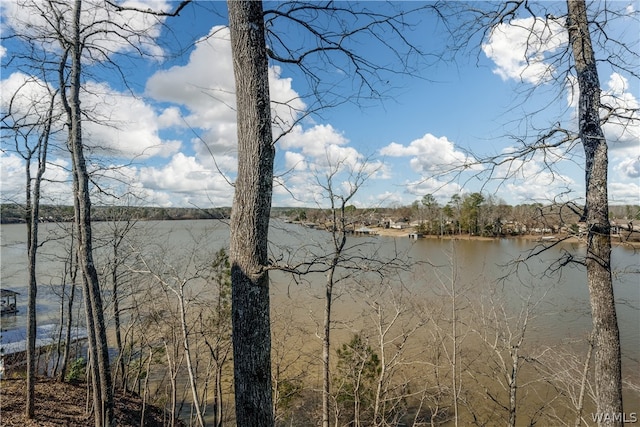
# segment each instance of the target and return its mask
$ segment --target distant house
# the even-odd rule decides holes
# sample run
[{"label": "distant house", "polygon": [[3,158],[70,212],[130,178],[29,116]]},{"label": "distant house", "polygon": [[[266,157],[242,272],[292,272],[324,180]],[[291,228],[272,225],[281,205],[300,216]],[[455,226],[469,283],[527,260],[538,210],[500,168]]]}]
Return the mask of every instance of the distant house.
[{"label": "distant house", "polygon": [[400,220],[396,221],[391,220],[390,223],[390,228],[397,229],[404,229],[410,227],[409,223],[405,222],[404,220]]}]

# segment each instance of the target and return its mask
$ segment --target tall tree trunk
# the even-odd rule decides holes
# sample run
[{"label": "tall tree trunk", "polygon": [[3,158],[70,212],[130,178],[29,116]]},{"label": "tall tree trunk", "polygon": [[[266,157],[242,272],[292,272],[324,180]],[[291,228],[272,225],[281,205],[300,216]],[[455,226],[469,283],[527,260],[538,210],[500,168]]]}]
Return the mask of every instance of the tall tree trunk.
[{"label": "tall tree trunk", "polygon": [[585,0],[567,0],[569,14],[567,25],[574,58],[580,94],[579,99],[579,135],[584,148],[586,160],[586,200],[585,213],[588,231],[586,265],[594,331],[594,350],[597,411],[601,414],[611,415],[598,423],[601,425],[622,426],[622,421],[612,415],[622,415],[621,351],[611,272],[611,245],[607,186],[608,182],[607,175],[608,161],[606,140],[600,122],[600,85],[588,25]]},{"label": "tall tree trunk", "polygon": [[73,324],[73,307],[74,303],[76,286],[75,277],[72,280],[70,293],[69,295],[68,306],[65,330],[64,348],[62,358],[62,362],[59,373],[58,381],[62,382],[65,377],[69,360],[71,347],[71,331]]},{"label": "tall tree trunk", "polygon": [[[124,380],[125,370],[123,354],[123,348],[121,330],[121,323],[119,303],[120,298],[118,284],[119,286],[118,267],[120,262],[119,255],[119,246],[122,241],[123,236],[118,234],[118,227],[114,224],[113,242],[112,246],[113,252],[113,264],[111,272],[113,307],[113,311],[115,332],[116,346],[118,353],[118,365],[117,365],[113,380],[114,389],[118,381],[118,371]],[[125,234],[128,227],[125,227]]]},{"label": "tall tree trunk", "polygon": [[29,156],[26,166],[26,210],[27,232],[28,272],[27,320],[27,345],[26,349],[27,361],[27,384],[26,407],[26,419],[32,419],[35,414],[35,386],[37,370],[36,366],[37,362],[36,357],[36,302],[37,294],[36,271],[36,264],[38,217],[34,213],[38,210],[33,205],[32,197],[31,178],[30,168],[31,166],[31,156]]},{"label": "tall tree trunk", "polygon": [[26,419],[32,419],[35,414],[36,349],[36,299],[37,295],[36,274],[37,227],[37,217],[33,216],[34,207],[32,205],[31,170],[31,155],[28,156],[26,164],[26,210],[27,234],[28,272],[27,320],[27,345],[26,349],[27,361],[27,384],[26,407]]},{"label": "tall tree trunk", "polygon": [[69,136],[68,143],[72,159],[72,168],[74,183],[74,204],[75,210],[79,261],[83,277],[89,343],[95,345],[91,353],[97,359],[93,360],[98,375],[93,379],[97,386],[93,390],[98,393],[99,399],[93,399],[96,403],[95,424],[99,427],[105,424],[109,426],[113,425],[113,399],[104,314],[97,272],[93,258],[91,218],[91,206],[89,188],[89,178],[83,148],[80,99],[82,50],[83,46],[80,34],[82,0],[76,0],[74,5],[73,34],[70,46],[71,66],[69,84],[69,98],[64,100],[69,120]]},{"label": "tall tree trunk", "polygon": [[178,291],[176,291],[179,301],[179,308],[180,322],[183,341],[183,347],[187,365],[187,371],[189,376],[191,391],[192,392],[193,406],[195,409],[199,427],[204,427],[205,423],[202,414],[202,410],[198,393],[196,380],[197,376],[192,361],[189,339],[189,334],[186,314],[184,288],[186,282],[182,282]]},{"label": "tall tree trunk", "polygon": [[322,404],[322,427],[329,427],[330,419],[330,334],[332,322],[331,318],[333,297],[334,274],[337,263],[337,256],[332,260],[332,268],[328,271],[327,280],[325,288],[325,303],[323,325],[323,340],[322,353],[323,375]]},{"label": "tall tree trunk", "polygon": [[232,288],[232,313],[236,418],[238,425],[268,427],[274,424],[272,407],[270,315],[267,241],[272,194],[273,168],[275,151],[272,139],[268,69],[265,40],[262,1],[237,1],[229,0],[228,5],[234,73],[236,85],[238,144],[238,168],[230,227],[230,253]]},{"label": "tall tree trunk", "polygon": [[[27,146],[28,155],[26,163],[26,194],[28,271],[27,341],[27,385],[26,408],[26,418],[31,419],[35,414],[35,385],[37,373],[36,342],[37,317],[36,308],[37,289],[36,268],[37,259],[39,214],[42,179],[46,169],[48,145],[56,94],[51,94],[47,115],[44,119],[44,128],[33,151]],[[31,160],[34,153],[37,154],[38,165],[35,180],[31,186]]]}]

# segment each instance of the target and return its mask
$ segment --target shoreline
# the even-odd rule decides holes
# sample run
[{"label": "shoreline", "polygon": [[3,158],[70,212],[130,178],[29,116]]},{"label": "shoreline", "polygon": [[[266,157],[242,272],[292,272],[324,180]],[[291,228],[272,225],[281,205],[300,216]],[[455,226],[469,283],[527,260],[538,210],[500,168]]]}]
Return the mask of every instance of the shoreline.
[{"label": "shoreline", "polygon": [[[504,239],[519,239],[541,243],[556,243],[560,242],[576,244],[586,245],[586,241],[576,236],[572,236],[565,234],[543,235],[535,235],[499,236],[494,237],[480,236],[475,236],[467,234],[461,235],[424,235],[419,239],[452,240],[489,241]],[[408,238],[410,234],[414,233],[413,228],[401,229],[387,229],[379,227],[371,227],[375,235],[385,237],[399,237]],[[626,245],[640,249],[640,241],[622,241],[614,236],[611,237],[611,245]]]}]

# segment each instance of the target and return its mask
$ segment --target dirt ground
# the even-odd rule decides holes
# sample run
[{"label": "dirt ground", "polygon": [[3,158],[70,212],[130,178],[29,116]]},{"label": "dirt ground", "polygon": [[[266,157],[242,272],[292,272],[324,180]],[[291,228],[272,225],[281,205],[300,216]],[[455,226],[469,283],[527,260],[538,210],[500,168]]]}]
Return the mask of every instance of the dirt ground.
[{"label": "dirt ground", "polygon": [[[24,419],[26,380],[22,378],[8,378],[0,381],[0,426],[50,427],[55,426],[84,427],[93,425],[93,415],[85,413],[85,406],[87,394],[86,384],[82,383],[78,384],[59,383],[50,378],[39,378],[36,384],[36,413],[34,421]],[[124,395],[120,392],[115,395],[115,413],[118,426],[140,426],[140,418],[142,403],[140,398],[131,394]],[[145,410],[145,426],[153,427],[166,425],[169,420],[163,420],[163,414],[160,409],[148,406]]]}]

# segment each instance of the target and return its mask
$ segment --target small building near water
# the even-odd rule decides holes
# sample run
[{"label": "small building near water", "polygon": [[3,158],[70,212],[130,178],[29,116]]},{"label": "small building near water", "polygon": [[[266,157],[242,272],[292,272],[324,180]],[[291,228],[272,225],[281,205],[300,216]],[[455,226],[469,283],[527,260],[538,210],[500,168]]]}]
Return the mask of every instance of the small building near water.
[{"label": "small building near water", "polygon": [[364,235],[375,235],[377,234],[376,230],[366,227],[361,227],[359,228],[354,230],[354,234],[357,235],[363,236]]},{"label": "small building near water", "polygon": [[17,296],[19,293],[15,291],[7,289],[0,289],[1,311],[0,315],[4,315],[15,314],[18,312],[17,305]]}]

